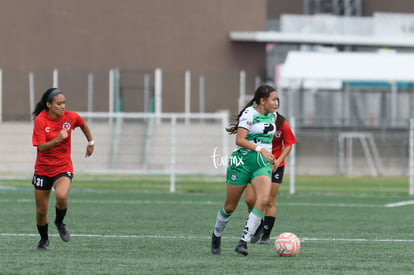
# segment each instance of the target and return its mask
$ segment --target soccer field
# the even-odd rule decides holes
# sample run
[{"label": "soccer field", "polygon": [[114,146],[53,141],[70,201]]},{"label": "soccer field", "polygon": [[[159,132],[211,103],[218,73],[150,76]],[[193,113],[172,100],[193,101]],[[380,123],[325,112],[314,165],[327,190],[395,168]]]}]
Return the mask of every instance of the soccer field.
[{"label": "soccer field", "polygon": [[296,233],[301,241],[301,250],[295,258],[285,258],[277,256],[272,245],[249,244],[249,256],[238,256],[234,251],[248,213],[242,200],[225,230],[222,241],[222,255],[211,255],[210,250],[210,238],[218,208],[223,204],[225,186],[221,177],[182,177],[177,180],[177,193],[168,193],[168,177],[158,176],[75,176],[69,199],[69,211],[65,221],[72,235],[70,242],[66,243],[61,241],[53,225],[54,213],[54,199],[50,201],[49,221],[50,247],[47,252],[37,252],[35,248],[39,239],[35,224],[35,208],[30,180],[0,179],[0,240],[2,247],[0,260],[1,274],[203,274],[372,274],[414,274],[414,203],[414,198],[406,195],[406,178],[348,178],[298,177],[297,195],[288,195],[288,184],[283,184],[278,198],[278,218],[272,235],[273,239],[282,232],[288,231]]}]

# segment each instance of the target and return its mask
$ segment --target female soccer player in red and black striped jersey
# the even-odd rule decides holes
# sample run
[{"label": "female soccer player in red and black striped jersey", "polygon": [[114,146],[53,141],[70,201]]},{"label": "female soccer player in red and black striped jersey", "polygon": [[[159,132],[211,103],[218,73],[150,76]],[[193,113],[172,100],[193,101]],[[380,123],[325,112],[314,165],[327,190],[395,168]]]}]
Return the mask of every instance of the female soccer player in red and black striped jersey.
[{"label": "female soccer player in red and black striped jersey", "polygon": [[[270,240],[270,235],[274,225],[277,216],[276,199],[279,188],[283,180],[285,163],[285,159],[291,151],[293,145],[296,144],[296,138],[285,118],[277,112],[276,127],[276,131],[272,141],[272,154],[274,155],[275,159],[273,166],[272,179],[272,184],[268,206],[265,212],[265,216],[256,232],[251,238],[251,243],[258,242],[262,244],[268,244]],[[250,184],[246,187],[245,200],[250,212],[255,203],[255,193]],[[277,109],[279,109],[280,105],[279,97],[277,100]]]},{"label": "female soccer player in red and black striped jersey", "polygon": [[55,88],[50,88],[44,92],[41,99],[37,104],[33,112],[34,122],[32,141],[33,146],[37,147],[37,155],[34,167],[34,174],[32,182],[34,189],[34,193],[36,205],[36,218],[37,226],[41,239],[38,244],[37,250],[46,250],[49,244],[48,231],[48,203],[52,187],[55,189],[56,203],[55,205],[56,217],[54,222],[63,241],[68,242],[71,237],[63,221],[68,207],[68,195],[74,171],[71,156],[71,136],[72,132],[76,127],[80,127],[88,142],[85,157],[91,156],[94,150],[94,142],[92,134],[89,128],[83,119],[76,112],[70,112],[65,110],[65,97],[59,89]]}]

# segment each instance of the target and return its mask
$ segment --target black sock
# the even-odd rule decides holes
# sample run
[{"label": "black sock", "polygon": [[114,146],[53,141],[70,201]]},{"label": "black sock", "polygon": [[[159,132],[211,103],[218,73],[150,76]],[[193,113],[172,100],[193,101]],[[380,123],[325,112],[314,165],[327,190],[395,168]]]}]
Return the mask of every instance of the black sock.
[{"label": "black sock", "polygon": [[55,223],[58,224],[62,224],[67,211],[67,209],[62,209],[64,210],[56,208],[56,214]]},{"label": "black sock", "polygon": [[37,227],[38,231],[40,235],[41,239],[48,240],[48,224],[44,225],[41,225],[43,226],[37,225]]},{"label": "black sock", "polygon": [[266,216],[264,217],[263,228],[263,232],[262,239],[267,239],[269,238],[273,227],[275,223],[276,217]]}]

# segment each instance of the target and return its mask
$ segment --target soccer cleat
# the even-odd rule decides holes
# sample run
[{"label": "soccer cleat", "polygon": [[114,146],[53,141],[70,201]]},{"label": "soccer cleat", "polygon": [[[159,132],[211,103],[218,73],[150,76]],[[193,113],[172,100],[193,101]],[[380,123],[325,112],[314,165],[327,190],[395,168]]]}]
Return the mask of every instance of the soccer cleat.
[{"label": "soccer cleat", "polygon": [[262,237],[262,239],[258,242],[261,244],[269,244],[270,242],[270,238],[266,238]]},{"label": "soccer cleat", "polygon": [[38,244],[37,249],[39,251],[43,251],[47,250],[47,249],[49,245],[49,240],[47,239],[41,239]]},{"label": "soccer cleat", "polygon": [[221,237],[219,237],[215,236],[214,231],[212,235],[211,246],[211,253],[214,254],[221,254]]},{"label": "soccer cleat", "polygon": [[247,246],[247,242],[242,240],[240,240],[235,249],[236,252],[245,256],[249,255],[248,254]]},{"label": "soccer cleat", "polygon": [[64,223],[58,224],[55,222],[55,224],[59,233],[60,237],[64,242],[68,242],[70,239],[70,234],[66,227],[66,225]]}]

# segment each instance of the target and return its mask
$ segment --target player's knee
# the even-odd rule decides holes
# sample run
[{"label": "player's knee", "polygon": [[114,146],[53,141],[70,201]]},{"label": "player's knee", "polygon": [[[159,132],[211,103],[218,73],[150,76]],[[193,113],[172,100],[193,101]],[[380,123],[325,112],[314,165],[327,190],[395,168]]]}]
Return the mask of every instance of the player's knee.
[{"label": "player's knee", "polygon": [[269,198],[267,197],[262,197],[257,199],[258,205],[259,205],[263,208],[267,208],[269,204]]},{"label": "player's knee", "polygon": [[245,199],[245,202],[249,210],[250,211],[253,207],[255,203],[255,200],[249,199]]},{"label": "player's knee", "polygon": [[231,205],[225,205],[227,206],[223,206],[225,207],[223,208],[226,213],[230,214],[234,212],[235,208],[235,206]]},{"label": "player's knee", "polygon": [[65,197],[61,197],[57,196],[56,199],[56,207],[60,209],[65,209],[67,205],[67,198]]},{"label": "player's knee", "polygon": [[276,205],[276,200],[272,199],[274,198],[269,198],[268,203],[268,207],[275,207]]},{"label": "player's knee", "polygon": [[46,217],[47,215],[48,210],[45,208],[37,208],[36,210],[36,214],[37,218],[42,219]]}]

